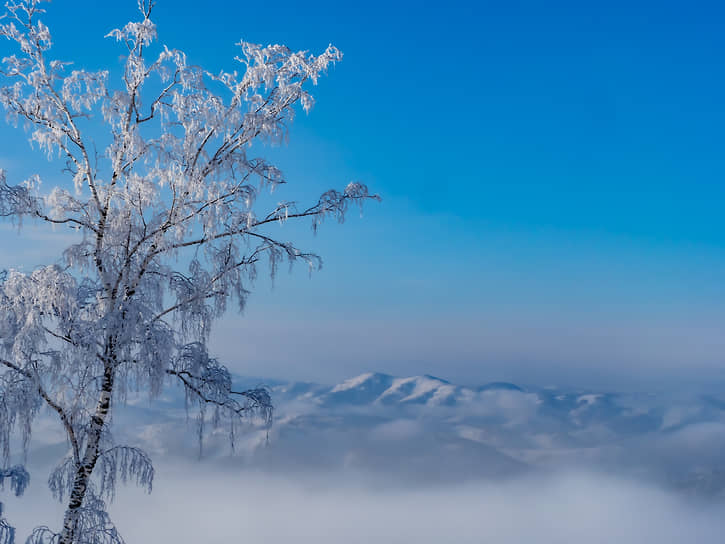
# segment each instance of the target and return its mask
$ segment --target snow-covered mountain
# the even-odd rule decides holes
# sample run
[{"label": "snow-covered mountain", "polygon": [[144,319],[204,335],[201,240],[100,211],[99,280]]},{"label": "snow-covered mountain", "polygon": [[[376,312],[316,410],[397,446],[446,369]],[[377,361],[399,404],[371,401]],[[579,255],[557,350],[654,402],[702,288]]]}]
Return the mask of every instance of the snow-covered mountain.
[{"label": "snow-covered mountain", "polygon": [[[504,477],[532,470],[580,467],[642,475],[682,488],[719,493],[725,488],[725,397],[695,395],[678,399],[653,395],[529,387],[500,382],[471,386],[457,385],[433,376],[396,377],[379,373],[367,373],[330,385],[306,382],[285,382],[238,378],[239,388],[268,382],[275,406],[274,424],[269,429],[251,425],[237,436],[234,458],[230,456],[226,429],[208,430],[204,443],[204,456],[230,463],[276,470],[357,469],[388,478],[428,482]],[[196,422],[185,410],[182,391],[171,391],[153,403],[143,398],[131,399],[116,417],[115,433],[120,440],[145,447],[153,456],[198,457]]]},{"label": "snow-covered mountain", "polygon": [[327,387],[307,382],[296,382],[274,386],[271,390],[281,399],[299,398],[314,399],[317,404],[328,407],[351,405],[382,405],[386,406],[406,404],[433,406],[453,406],[465,404],[473,400],[482,393],[501,391],[524,393],[524,389],[513,384],[502,382],[494,382],[473,388],[455,385],[443,379],[428,375],[405,377],[395,377],[384,373],[370,372],[345,380],[337,385]]},{"label": "snow-covered mountain", "polygon": [[[457,385],[430,375],[398,377],[372,372],[359,375],[332,386],[297,382],[273,385],[271,391],[280,411],[286,414],[288,405],[294,402],[298,408],[301,402],[322,412],[332,414],[365,408],[371,413],[393,416],[403,413],[420,418],[451,418],[459,420],[479,420],[493,426],[497,423],[504,424],[508,428],[535,423],[569,432],[575,429],[603,425],[618,433],[653,431],[667,424],[664,407],[658,404],[661,399],[645,395],[631,395],[586,391],[574,391],[551,388],[528,388],[505,382],[494,382],[472,387]],[[698,413],[708,407],[712,417],[725,409],[725,403],[718,404],[713,398],[691,399],[702,404]]]},{"label": "snow-covered mountain", "polygon": [[321,462],[393,467],[394,472],[417,465],[416,477],[465,478],[543,468],[581,466],[648,475],[685,488],[695,481],[698,488],[725,489],[725,480],[702,476],[723,473],[725,444],[725,397],[698,395],[677,398],[647,394],[625,394],[597,391],[526,387],[500,381],[469,387],[457,385],[433,376],[396,377],[379,373],[366,373],[330,386],[296,383],[275,385],[271,391],[277,403],[277,421],[270,434],[272,444],[260,457],[286,459],[285,451],[304,452],[304,442],[318,445],[309,456]]}]

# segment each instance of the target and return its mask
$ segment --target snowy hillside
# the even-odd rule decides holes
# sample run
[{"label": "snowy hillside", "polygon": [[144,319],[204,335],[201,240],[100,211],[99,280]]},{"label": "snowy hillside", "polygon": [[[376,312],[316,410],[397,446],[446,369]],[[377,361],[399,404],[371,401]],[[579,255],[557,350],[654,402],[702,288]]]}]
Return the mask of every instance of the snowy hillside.
[{"label": "snowy hillside", "polygon": [[[656,396],[524,387],[498,382],[468,387],[431,376],[396,377],[378,373],[367,373],[330,385],[302,382],[268,382],[276,408],[274,424],[268,429],[252,423],[237,436],[233,458],[225,430],[206,427],[203,456],[227,463],[270,468],[279,471],[303,469],[362,469],[391,478],[427,482],[499,478],[533,470],[581,467],[652,478],[682,489],[695,489],[718,495],[725,486],[721,453],[725,445],[725,401],[720,397],[702,396],[675,399]],[[151,403],[145,399],[132,400],[117,416],[116,434],[128,442],[144,446],[154,457],[198,457],[197,426],[193,410],[187,414],[181,390]],[[240,387],[253,386],[265,381],[238,379]]]}]

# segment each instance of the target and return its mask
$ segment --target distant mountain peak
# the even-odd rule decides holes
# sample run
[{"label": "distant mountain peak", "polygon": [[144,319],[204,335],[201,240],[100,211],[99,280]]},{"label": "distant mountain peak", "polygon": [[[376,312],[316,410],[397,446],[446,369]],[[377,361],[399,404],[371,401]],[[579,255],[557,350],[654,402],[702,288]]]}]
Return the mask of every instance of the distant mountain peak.
[{"label": "distant mountain peak", "polygon": [[368,372],[348,379],[334,386],[330,392],[335,393],[357,389],[364,388],[368,385],[380,384],[390,382],[394,379],[392,376],[386,374],[374,372]]}]

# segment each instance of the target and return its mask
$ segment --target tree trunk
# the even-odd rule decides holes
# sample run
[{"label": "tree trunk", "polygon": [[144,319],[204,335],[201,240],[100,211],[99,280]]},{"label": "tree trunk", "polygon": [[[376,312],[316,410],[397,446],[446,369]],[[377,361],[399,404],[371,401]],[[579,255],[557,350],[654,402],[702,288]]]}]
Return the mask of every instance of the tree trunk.
[{"label": "tree trunk", "polygon": [[79,512],[86,494],[90,478],[99,456],[101,435],[110,409],[114,379],[114,365],[110,362],[106,362],[104,369],[102,386],[96,410],[91,420],[85,452],[83,457],[77,469],[65,516],[59,544],[76,544],[78,536],[78,520]]}]

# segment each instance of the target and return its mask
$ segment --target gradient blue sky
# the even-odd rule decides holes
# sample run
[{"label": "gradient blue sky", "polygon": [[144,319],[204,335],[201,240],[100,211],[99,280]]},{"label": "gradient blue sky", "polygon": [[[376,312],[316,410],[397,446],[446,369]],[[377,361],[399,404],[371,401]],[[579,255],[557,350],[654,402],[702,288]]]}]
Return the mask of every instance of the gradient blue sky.
[{"label": "gradient blue sky", "polygon": [[[383,196],[383,204],[368,207],[362,220],[354,212],[344,226],[327,225],[315,239],[305,229],[289,231],[325,258],[325,269],[309,278],[303,270],[279,277],[273,290],[262,280],[244,316],[225,319],[214,339],[218,351],[238,372],[330,381],[370,369],[402,374],[429,373],[466,383],[503,379],[527,383],[569,383],[593,386],[646,388],[725,381],[725,182],[725,8],[716,2],[464,2],[414,3],[264,2],[160,0],[154,12],[162,43],[185,50],[192,60],[213,69],[231,69],[238,39],[320,51],[331,41],[346,55],[314,91],[318,102],[309,116],[299,115],[288,147],[269,151],[289,177],[289,195],[312,198],[324,189],[360,179]],[[57,54],[89,69],[115,63],[122,51],[103,34],[134,16],[134,1],[102,2],[55,0],[45,19],[54,31]],[[13,179],[41,166],[12,131],[3,126],[0,163]],[[9,238],[5,261],[32,261],[39,253],[19,257],[20,239]]]}]

